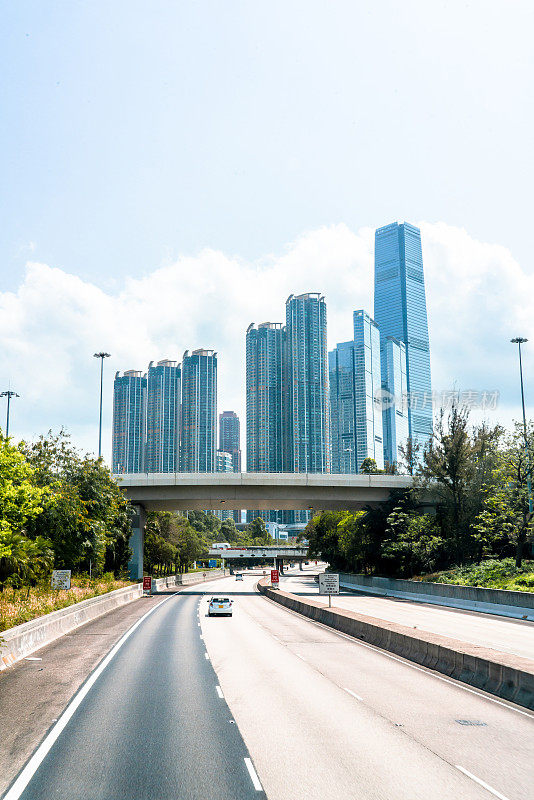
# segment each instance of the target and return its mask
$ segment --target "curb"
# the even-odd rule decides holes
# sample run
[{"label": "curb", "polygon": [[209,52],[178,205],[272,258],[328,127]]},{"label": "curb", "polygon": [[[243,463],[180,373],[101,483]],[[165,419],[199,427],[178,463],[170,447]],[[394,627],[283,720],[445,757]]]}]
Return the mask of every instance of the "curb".
[{"label": "curb", "polygon": [[534,711],[534,662],[521,656],[516,656],[422,631],[414,634],[413,629],[394,623],[390,623],[341,609],[332,609],[310,600],[304,601],[292,594],[278,590],[274,591],[260,580],[257,585],[260,593],[272,600],[302,615],[355,638],[484,691]]}]

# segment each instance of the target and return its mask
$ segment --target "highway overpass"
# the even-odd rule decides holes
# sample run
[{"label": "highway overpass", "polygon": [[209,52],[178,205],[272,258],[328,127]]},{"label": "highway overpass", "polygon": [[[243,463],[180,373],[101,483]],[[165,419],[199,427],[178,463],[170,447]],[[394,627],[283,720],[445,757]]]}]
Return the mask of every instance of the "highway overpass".
[{"label": "highway overpass", "polygon": [[308,510],[325,509],[336,510],[357,509],[382,502],[387,499],[392,489],[405,489],[413,486],[413,478],[405,475],[322,474],[312,473],[140,473],[115,476],[131,502],[142,506],[147,510],[188,510],[221,509],[236,510],[243,509],[266,510]]},{"label": "highway overpass", "polygon": [[137,511],[132,523],[133,533],[130,542],[133,555],[130,564],[131,578],[143,577],[143,536],[145,511],[158,510],[176,511],[195,510],[238,510],[242,509],[263,510],[355,510],[385,502],[393,489],[407,489],[413,486],[413,477],[404,475],[391,475],[291,473],[142,473],[119,475],[116,479]]}]

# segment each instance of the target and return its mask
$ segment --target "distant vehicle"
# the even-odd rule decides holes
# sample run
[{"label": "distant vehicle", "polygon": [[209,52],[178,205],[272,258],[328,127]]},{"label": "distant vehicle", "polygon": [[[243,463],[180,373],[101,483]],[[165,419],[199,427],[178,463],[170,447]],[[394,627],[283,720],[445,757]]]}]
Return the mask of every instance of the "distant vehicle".
[{"label": "distant vehicle", "polygon": [[240,573],[236,573],[235,575],[235,579],[238,580],[243,580],[243,575]]},{"label": "distant vehicle", "polygon": [[214,543],[211,545],[211,549],[216,550],[226,550],[230,548],[232,546],[227,542],[220,542],[218,543]]},{"label": "distant vehicle", "polygon": [[212,597],[209,603],[208,610],[208,616],[219,615],[223,615],[232,616],[232,611],[233,601],[227,597]]}]

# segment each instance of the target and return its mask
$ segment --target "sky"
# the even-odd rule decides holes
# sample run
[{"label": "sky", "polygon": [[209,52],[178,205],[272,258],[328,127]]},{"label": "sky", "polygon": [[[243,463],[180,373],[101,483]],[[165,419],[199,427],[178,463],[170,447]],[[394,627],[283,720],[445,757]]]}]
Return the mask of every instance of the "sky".
[{"label": "sky", "polygon": [[421,226],[429,318],[433,388],[500,391],[499,407],[488,416],[508,424],[520,415],[517,355],[508,339],[519,334],[532,340],[523,349],[527,414],[534,398],[534,264],[531,248],[534,117],[532,94],[534,5],[520,0],[365,2],[338,0],[198,1],[0,0],[0,391],[11,388],[20,393],[11,406],[11,434],[28,439],[64,425],[83,450],[97,447],[99,372],[94,352],[106,349],[103,440],[106,459],[110,453],[113,374],[119,369],[145,369],[151,359],[180,358],[186,349],[214,348],[219,356],[219,410],[235,409],[244,420],[244,335],[249,322],[282,321],[288,294],[319,290],[327,298],[329,347],[350,337],[353,309],[372,310],[373,229],[398,219]]}]

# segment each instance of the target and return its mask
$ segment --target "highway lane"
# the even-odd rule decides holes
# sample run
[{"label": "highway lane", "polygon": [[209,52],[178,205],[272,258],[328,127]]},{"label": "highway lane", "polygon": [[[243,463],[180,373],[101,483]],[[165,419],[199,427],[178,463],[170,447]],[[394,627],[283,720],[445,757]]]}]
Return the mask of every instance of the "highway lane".
[{"label": "highway lane", "polygon": [[[518,620],[485,613],[467,611],[396,598],[357,594],[341,590],[340,596],[332,597],[332,605],[358,613],[438,634],[463,641],[522,656],[534,660],[534,622]],[[285,576],[281,576],[280,589],[327,604],[329,598],[318,595],[318,585],[314,582],[312,571],[302,572],[287,570]]]},{"label": "highway lane", "polygon": [[[110,660],[111,651],[75,697],[64,714],[68,715],[87,686],[91,687],[25,788],[20,792],[22,779],[46,747],[47,738],[5,796],[9,799],[42,800],[82,798],[92,800],[246,800],[266,796],[253,783],[258,780],[248,752],[222,693],[202,641],[198,617],[198,599],[191,588],[189,593],[169,596],[142,620]],[[47,737],[61,729],[54,726]],[[56,725],[60,726],[66,717],[62,715]]]},{"label": "highway lane", "polygon": [[252,592],[257,577],[245,572],[244,582],[226,579],[210,585],[208,594],[221,592],[236,593],[233,619],[206,618],[207,600],[202,602],[200,619],[207,649],[228,703],[256,765],[261,780],[270,800],[323,800],[325,796],[382,800],[474,799],[498,797],[508,800],[531,800],[534,777],[534,716],[530,713],[304,619]]}]

